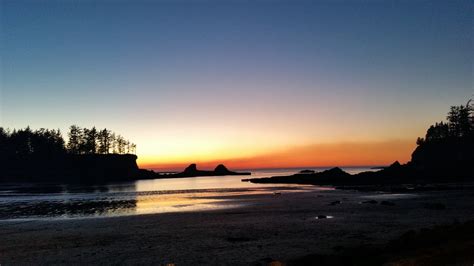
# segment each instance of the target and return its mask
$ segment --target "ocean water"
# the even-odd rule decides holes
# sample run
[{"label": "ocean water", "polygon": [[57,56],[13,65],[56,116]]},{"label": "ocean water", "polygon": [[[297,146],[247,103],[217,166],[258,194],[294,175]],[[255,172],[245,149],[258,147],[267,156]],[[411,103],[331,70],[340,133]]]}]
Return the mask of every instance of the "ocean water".
[{"label": "ocean water", "polygon": [[[241,179],[287,175],[293,174],[302,169],[268,169],[266,170],[248,170],[253,174],[249,176],[227,176],[168,179],[138,180],[133,182],[115,183],[104,185],[76,185],[54,184],[0,184],[0,220],[37,219],[62,219],[103,217],[171,212],[198,211],[237,207],[239,205],[234,202],[232,196],[270,194],[284,191],[301,192],[312,190],[324,190],[332,189],[307,185],[269,184],[255,184],[241,181]],[[343,168],[346,172],[355,173],[366,171],[371,171],[371,168]],[[325,168],[315,168],[311,170],[320,171],[325,170]]]}]

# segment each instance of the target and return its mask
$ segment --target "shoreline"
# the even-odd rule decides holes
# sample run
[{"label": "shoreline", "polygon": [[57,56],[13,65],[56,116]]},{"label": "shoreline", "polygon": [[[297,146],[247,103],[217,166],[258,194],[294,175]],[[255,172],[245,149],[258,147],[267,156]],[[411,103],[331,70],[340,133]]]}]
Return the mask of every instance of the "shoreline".
[{"label": "shoreline", "polygon": [[[464,222],[474,219],[474,195],[471,190],[430,191],[406,194],[399,194],[334,190],[291,193],[235,196],[236,201],[245,202],[244,206],[231,209],[193,212],[151,214],[93,219],[18,222],[14,224],[0,221],[0,234],[4,240],[0,243],[0,264],[69,264],[73,263],[98,264],[124,263],[131,264],[159,264],[174,263],[178,265],[205,264],[233,265],[266,264],[269,260],[292,261],[310,254],[333,254],[338,247],[351,248],[367,244],[382,245],[408,231],[441,224],[450,224],[455,221]],[[427,209],[423,205],[439,202],[447,207],[443,210]],[[372,199],[378,202],[386,201],[393,202],[393,206],[379,204],[361,203]],[[314,219],[319,215],[332,215],[333,219]]]},{"label": "shoreline", "polygon": [[302,193],[310,191],[316,191],[333,190],[329,188],[306,185],[286,185],[284,186],[273,186],[230,188],[195,189],[181,190],[135,191],[106,192],[94,193],[75,192],[63,194],[62,193],[38,194],[27,195],[27,197],[18,199],[16,195],[3,197],[0,203],[0,221],[17,220],[59,220],[100,218],[130,216],[152,214],[208,211],[235,208],[245,204],[239,199],[246,198],[257,200],[262,197],[284,193]]}]

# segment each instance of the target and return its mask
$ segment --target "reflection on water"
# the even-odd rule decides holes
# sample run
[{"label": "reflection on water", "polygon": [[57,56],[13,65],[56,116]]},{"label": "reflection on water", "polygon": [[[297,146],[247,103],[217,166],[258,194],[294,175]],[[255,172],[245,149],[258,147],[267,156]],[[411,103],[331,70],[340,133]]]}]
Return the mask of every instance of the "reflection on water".
[{"label": "reflection on water", "polygon": [[[248,196],[270,194],[274,195],[283,192],[291,191],[295,192],[319,189],[325,189],[312,186],[304,185],[272,184],[254,184],[247,182],[241,182],[242,176],[222,176],[218,177],[208,177],[169,179],[141,180],[133,182],[102,185],[64,185],[20,184],[0,185],[0,220],[20,219],[57,218],[97,217],[191,211],[213,210],[241,206],[242,202],[236,200],[236,196]],[[252,172],[252,177],[265,177],[279,175],[289,175],[298,171],[293,169],[283,169]]]},{"label": "reflection on water", "polygon": [[[113,216],[191,211],[213,210],[236,207],[242,204],[236,201],[236,196],[246,196],[272,194],[275,190],[289,192],[307,191],[309,189],[327,189],[308,186],[296,186],[294,187],[281,187],[222,189],[173,190],[161,191],[121,192],[105,192],[75,193],[67,192],[50,194],[46,193],[39,194],[5,193],[0,193],[0,220],[12,219],[63,218],[96,217]],[[15,191],[15,187],[10,187],[10,192]]]},{"label": "reflection on water", "polygon": [[[218,191],[212,192],[201,191],[203,192],[170,194],[152,195],[137,196],[135,214],[142,214],[159,213],[170,212],[187,211],[204,210],[209,210],[232,207],[236,205],[230,204],[223,204],[225,203],[229,203],[229,200],[223,199],[213,199],[212,196],[221,193],[223,193]],[[207,196],[211,196],[210,198],[205,197]]]}]

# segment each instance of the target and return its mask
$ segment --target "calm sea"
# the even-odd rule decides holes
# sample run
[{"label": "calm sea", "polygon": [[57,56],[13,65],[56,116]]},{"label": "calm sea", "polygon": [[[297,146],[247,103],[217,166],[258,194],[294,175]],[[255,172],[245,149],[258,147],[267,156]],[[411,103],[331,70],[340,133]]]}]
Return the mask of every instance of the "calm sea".
[{"label": "calm sea", "polygon": [[[244,178],[251,178],[277,176],[294,174],[302,169],[270,169],[266,170],[251,170],[252,176],[230,176],[143,180],[131,182],[92,186],[78,185],[46,184],[0,184],[0,220],[35,219],[63,219],[147,214],[154,213],[210,210],[235,207],[232,196],[274,193],[278,191],[303,191],[326,188],[303,185],[271,184],[255,184],[240,181]],[[354,167],[342,169],[352,174],[364,171],[371,171],[371,168]],[[312,170],[321,171],[328,168],[313,168]]]}]

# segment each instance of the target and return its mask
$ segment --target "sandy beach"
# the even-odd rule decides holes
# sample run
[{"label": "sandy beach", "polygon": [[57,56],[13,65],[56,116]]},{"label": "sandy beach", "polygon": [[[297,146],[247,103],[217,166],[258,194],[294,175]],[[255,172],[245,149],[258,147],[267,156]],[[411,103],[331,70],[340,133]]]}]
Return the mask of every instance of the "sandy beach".
[{"label": "sandy beach", "polygon": [[[381,245],[409,230],[456,222],[462,222],[474,219],[474,191],[467,189],[393,194],[374,192],[361,192],[345,190],[294,192],[285,192],[281,194],[266,194],[232,195],[232,202],[240,207],[210,211],[170,213],[103,218],[22,220],[8,220],[0,222],[0,265],[39,264],[164,264],[173,263],[177,265],[265,265],[274,260],[283,262],[311,254],[332,254],[343,248],[348,248],[366,244]],[[438,202],[447,208],[440,209],[426,207]],[[317,215],[325,215],[333,218],[317,219]],[[375,199],[376,203],[361,203]],[[385,205],[382,201],[391,203]]]}]

